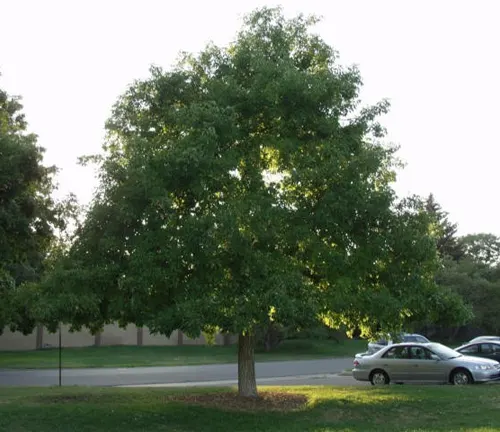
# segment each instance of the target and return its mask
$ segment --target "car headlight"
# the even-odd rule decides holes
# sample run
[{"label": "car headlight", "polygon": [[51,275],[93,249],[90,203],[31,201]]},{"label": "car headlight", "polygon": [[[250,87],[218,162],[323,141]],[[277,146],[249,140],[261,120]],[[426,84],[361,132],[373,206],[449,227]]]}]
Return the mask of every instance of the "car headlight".
[{"label": "car headlight", "polygon": [[477,370],[490,370],[494,368],[490,365],[476,365],[473,367]]}]

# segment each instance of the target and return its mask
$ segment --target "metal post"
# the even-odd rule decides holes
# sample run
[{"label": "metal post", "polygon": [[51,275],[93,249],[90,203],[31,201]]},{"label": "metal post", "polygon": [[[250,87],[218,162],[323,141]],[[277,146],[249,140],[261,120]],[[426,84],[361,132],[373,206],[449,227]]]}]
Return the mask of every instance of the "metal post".
[{"label": "metal post", "polygon": [[61,323],[59,326],[59,387],[61,387],[62,383],[62,340],[61,327]]}]

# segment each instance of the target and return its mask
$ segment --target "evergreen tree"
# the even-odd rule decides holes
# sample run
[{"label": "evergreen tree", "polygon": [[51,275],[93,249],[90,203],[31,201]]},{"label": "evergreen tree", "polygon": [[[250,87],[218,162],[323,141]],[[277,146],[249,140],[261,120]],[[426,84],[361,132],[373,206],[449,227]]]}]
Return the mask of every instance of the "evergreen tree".
[{"label": "evergreen tree", "polygon": [[438,253],[442,257],[449,256],[455,261],[459,261],[464,256],[465,252],[463,246],[457,237],[457,224],[450,221],[448,217],[448,213],[442,209],[440,205],[436,200],[433,194],[431,192],[426,201],[426,209],[434,221],[434,231]]}]

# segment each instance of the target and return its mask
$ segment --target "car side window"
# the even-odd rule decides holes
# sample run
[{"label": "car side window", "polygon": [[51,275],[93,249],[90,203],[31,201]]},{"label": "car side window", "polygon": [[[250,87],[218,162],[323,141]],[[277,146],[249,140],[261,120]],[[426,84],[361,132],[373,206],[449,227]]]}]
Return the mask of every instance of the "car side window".
[{"label": "car side window", "polygon": [[490,344],[492,345],[493,353],[500,353],[500,345],[498,344]]},{"label": "car side window", "polygon": [[481,345],[481,352],[484,354],[492,354],[494,351],[493,345],[492,344],[488,344],[484,343],[482,344]]},{"label": "car side window", "polygon": [[414,346],[410,348],[410,354],[412,359],[423,360],[430,360],[432,359],[431,355],[432,353],[428,350],[426,348],[415,346]]},{"label": "car side window", "polygon": [[476,345],[472,345],[462,348],[460,351],[460,353],[465,354],[477,354],[479,351],[479,345],[475,344]]},{"label": "car side window", "polygon": [[399,347],[394,347],[388,350],[383,356],[383,358],[392,359],[408,359],[409,357],[409,351],[408,347],[401,347],[397,346]]}]

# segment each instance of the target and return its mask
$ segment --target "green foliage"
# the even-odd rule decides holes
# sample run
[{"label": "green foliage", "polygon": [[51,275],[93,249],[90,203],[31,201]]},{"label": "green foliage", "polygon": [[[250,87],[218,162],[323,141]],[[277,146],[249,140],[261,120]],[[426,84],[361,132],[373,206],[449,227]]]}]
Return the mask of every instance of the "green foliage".
[{"label": "green foliage", "polygon": [[216,335],[218,331],[218,327],[214,327],[212,328],[206,328],[202,333],[205,339],[205,341],[208,346],[214,346],[216,342]]},{"label": "green foliage", "polygon": [[478,233],[465,236],[459,239],[465,250],[466,256],[478,264],[492,268],[500,266],[500,239],[499,237],[489,233]]},{"label": "green foliage", "polygon": [[473,313],[473,320],[469,319],[473,325],[482,329],[487,333],[496,334],[500,333],[500,325],[497,318],[497,311],[500,306],[500,278],[491,278],[491,269],[483,263],[477,261],[471,257],[467,257],[457,263],[449,259],[445,261],[442,269],[438,272],[436,280],[439,285],[454,295],[459,295],[470,307]]},{"label": "green foliage", "polygon": [[7,324],[14,330],[19,330],[25,333],[31,332],[35,323],[30,304],[34,304],[36,298],[28,295],[33,292],[31,288],[24,289],[21,284],[38,281],[46,268],[46,259],[56,237],[56,231],[65,229],[64,211],[72,201],[57,203],[50,197],[54,189],[53,177],[56,171],[55,167],[45,167],[42,162],[44,149],[38,146],[36,135],[27,132],[27,124],[21,111],[22,107],[18,98],[11,97],[4,91],[0,89],[0,291],[2,302],[0,309],[0,334]]},{"label": "green foliage", "polygon": [[443,211],[441,206],[436,201],[433,194],[430,194],[426,201],[426,208],[433,220],[433,234],[436,239],[436,244],[438,252],[441,257],[450,256],[453,260],[458,261],[463,257],[465,252],[462,244],[457,237],[457,225],[449,221],[447,212]]},{"label": "green foliage", "polygon": [[107,322],[134,323],[167,335],[178,328],[191,337],[214,327],[233,333],[251,332],[271,319],[283,326],[306,327],[319,320],[333,326],[354,329],[361,325],[366,336],[382,328],[390,331],[431,314],[437,288],[432,278],[437,267],[435,245],[429,231],[430,218],[421,201],[416,196],[397,202],[391,184],[395,178],[395,148],[382,145],[383,129],[376,119],[389,109],[386,101],[371,107],[360,107],[358,97],[362,82],[358,69],[340,67],[335,51],[309,29],[316,20],[300,16],[287,21],[279,9],[262,8],[249,15],[234,43],[225,48],[210,45],[197,56],[186,54],[170,72],[154,67],[148,79],[135,82],[118,101],[107,124],[108,137],[103,158],[85,158],[100,163],[100,188],[66,258],[44,284],[48,292],[44,320],[55,326],[59,319],[72,324],[75,329],[84,325],[95,331]]}]

